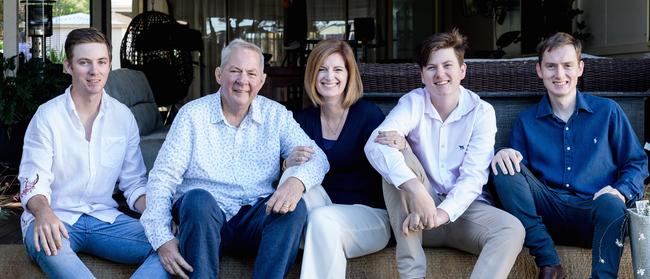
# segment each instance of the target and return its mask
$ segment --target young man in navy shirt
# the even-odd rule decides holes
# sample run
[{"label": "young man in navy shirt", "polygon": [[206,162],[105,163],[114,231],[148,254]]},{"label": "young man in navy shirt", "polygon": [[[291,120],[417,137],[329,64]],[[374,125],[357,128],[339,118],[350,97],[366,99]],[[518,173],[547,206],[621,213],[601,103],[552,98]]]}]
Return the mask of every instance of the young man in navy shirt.
[{"label": "young man in navy shirt", "polygon": [[625,208],[643,195],[643,180],[647,175],[647,158],[625,114],[618,104],[611,100],[579,92],[575,86],[583,71],[584,64],[581,60],[581,42],[567,33],[556,33],[538,44],[537,74],[542,79],[547,92],[540,102],[521,113],[513,126],[509,148],[499,150],[491,163],[495,188],[504,208],[518,218],[526,229],[525,243],[540,269],[539,278],[565,278],[554,243],[586,247],[592,247],[592,278],[616,278],[623,249]]}]

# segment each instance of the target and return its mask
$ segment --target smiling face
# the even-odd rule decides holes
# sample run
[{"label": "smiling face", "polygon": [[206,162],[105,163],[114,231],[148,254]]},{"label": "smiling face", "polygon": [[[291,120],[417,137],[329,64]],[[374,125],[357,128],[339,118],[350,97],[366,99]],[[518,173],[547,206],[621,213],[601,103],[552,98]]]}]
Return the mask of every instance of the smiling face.
[{"label": "smiling face", "polygon": [[247,110],[263,85],[266,77],[260,65],[259,54],[252,50],[244,48],[234,48],[223,67],[217,68],[215,72],[216,79],[221,87],[222,105],[228,109],[233,110]]},{"label": "smiling face", "polygon": [[92,95],[101,94],[105,84],[111,68],[111,64],[108,50],[105,44],[101,43],[82,43],[75,46],[74,47],[72,56],[63,62],[67,72],[72,76],[72,94],[87,95]]},{"label": "smiling face", "polygon": [[578,79],[582,74],[584,65],[583,61],[578,60],[576,49],[573,45],[564,45],[545,51],[540,62],[536,66],[537,75],[542,79],[550,98],[558,98],[575,96]]},{"label": "smiling face", "polygon": [[433,96],[448,96],[454,94],[459,94],[460,90],[460,82],[464,79],[466,72],[466,63],[460,64],[453,48],[444,48],[438,50],[432,51],[430,55],[427,63],[421,70],[422,83],[425,85],[425,89]]},{"label": "smiling face", "polygon": [[316,90],[323,100],[331,100],[333,99],[338,101],[342,100],[344,96],[343,93],[345,91],[348,79],[348,72],[343,57],[338,53],[334,53],[325,58],[322,65],[319,67],[316,79]]}]

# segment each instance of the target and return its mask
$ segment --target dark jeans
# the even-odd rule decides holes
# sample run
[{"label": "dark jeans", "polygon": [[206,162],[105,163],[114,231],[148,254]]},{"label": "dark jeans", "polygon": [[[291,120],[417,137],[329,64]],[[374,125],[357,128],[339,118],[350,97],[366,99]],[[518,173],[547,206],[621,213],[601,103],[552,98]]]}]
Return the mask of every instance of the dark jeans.
[{"label": "dark jeans", "polygon": [[219,257],[221,251],[247,255],[257,254],[252,278],[283,278],[289,271],[295,260],[299,246],[301,234],[307,217],[307,211],[302,198],[293,212],[282,215],[278,214],[266,215],[265,211],[267,198],[261,199],[253,205],[243,206],[237,214],[227,221],[225,215],[209,192],[200,189],[196,189],[187,192],[173,204],[172,215],[174,220],[179,226],[178,238],[180,243],[180,252],[185,259],[195,270],[190,274],[190,278],[219,278]]},{"label": "dark jeans", "polygon": [[564,189],[551,188],[540,181],[523,165],[521,172],[511,176],[499,171],[499,175],[493,176],[494,187],[498,198],[504,209],[512,214],[520,220],[526,230],[526,235],[524,244],[535,258],[536,263],[539,267],[560,264],[560,259],[554,247],[554,241],[559,244],[592,248],[592,278],[616,278],[623,249],[623,245],[626,228],[624,227],[626,205],[617,197],[610,194],[604,194],[595,200],[590,199],[586,200]]}]

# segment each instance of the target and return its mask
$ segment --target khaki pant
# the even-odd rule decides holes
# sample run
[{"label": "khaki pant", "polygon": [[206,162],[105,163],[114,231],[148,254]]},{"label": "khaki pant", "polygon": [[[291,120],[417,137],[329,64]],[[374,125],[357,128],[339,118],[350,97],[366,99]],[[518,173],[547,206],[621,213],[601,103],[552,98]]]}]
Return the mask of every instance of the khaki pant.
[{"label": "khaki pant", "polygon": [[[412,232],[406,237],[402,231],[402,223],[408,214],[407,207],[406,194],[384,180],[383,190],[391,225],[393,229],[397,243],[396,255],[398,271],[401,278],[424,278],[427,274],[427,263],[423,247],[450,247],[474,254],[479,256],[470,278],[506,278],[515,262],[524,242],[525,231],[518,219],[506,212],[480,201],[474,201],[464,213],[454,222],[429,230]],[[417,177],[425,186],[436,203],[440,204],[444,198],[435,194],[420,163],[410,149],[403,152],[407,164],[413,170]],[[434,274],[433,278],[453,277],[453,274]]]}]

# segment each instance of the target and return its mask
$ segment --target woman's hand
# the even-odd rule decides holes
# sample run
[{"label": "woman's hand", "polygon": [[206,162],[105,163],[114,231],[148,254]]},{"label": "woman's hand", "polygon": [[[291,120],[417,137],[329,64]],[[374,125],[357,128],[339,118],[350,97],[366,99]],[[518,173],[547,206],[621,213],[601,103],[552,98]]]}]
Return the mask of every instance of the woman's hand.
[{"label": "woman's hand", "polygon": [[401,151],[409,147],[409,146],[405,138],[396,131],[379,131],[377,136],[374,142],[381,144],[386,145],[390,147],[395,148]]},{"label": "woman's hand", "polygon": [[283,169],[285,169],[294,166],[300,165],[303,163],[308,161],[314,153],[315,152],[313,148],[306,146],[296,146],[292,151],[283,164]]}]

